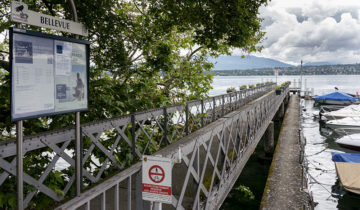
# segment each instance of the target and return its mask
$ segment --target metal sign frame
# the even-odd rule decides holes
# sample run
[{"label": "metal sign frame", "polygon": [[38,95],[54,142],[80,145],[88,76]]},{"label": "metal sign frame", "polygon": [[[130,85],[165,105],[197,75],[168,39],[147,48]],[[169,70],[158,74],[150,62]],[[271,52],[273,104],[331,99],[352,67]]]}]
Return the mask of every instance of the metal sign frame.
[{"label": "metal sign frame", "polygon": [[[10,36],[10,54],[9,59],[11,72],[10,70],[10,79],[11,93],[10,97],[11,109],[11,121],[16,121],[36,118],[45,116],[49,116],[68,113],[83,111],[87,111],[89,107],[89,68],[90,64],[89,60],[90,54],[90,43],[89,41],[71,38],[53,35],[29,30],[25,30],[16,28],[9,28]],[[15,33],[24,35],[37,37],[51,39],[55,41],[64,41],[72,43],[82,44],[85,45],[86,66],[85,70],[86,74],[86,83],[87,87],[86,92],[86,97],[85,99],[87,102],[86,108],[76,109],[71,109],[63,111],[55,111],[51,113],[39,114],[23,117],[14,118],[13,113],[14,102],[13,93],[13,65],[13,61],[14,57],[13,53],[13,36]]]}]

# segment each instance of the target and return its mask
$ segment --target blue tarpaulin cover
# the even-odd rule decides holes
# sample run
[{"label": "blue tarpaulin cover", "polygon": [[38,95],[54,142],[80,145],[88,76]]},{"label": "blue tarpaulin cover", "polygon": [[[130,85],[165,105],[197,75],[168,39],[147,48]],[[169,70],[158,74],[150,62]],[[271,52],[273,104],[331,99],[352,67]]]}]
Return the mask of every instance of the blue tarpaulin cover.
[{"label": "blue tarpaulin cover", "polygon": [[345,101],[353,101],[355,102],[356,100],[357,99],[345,93],[341,92],[334,92],[332,93],[320,96],[315,97],[314,99],[315,101],[320,100],[328,100]]},{"label": "blue tarpaulin cover", "polygon": [[354,153],[332,153],[332,160],[335,162],[343,162],[356,163],[360,163],[360,154]]}]

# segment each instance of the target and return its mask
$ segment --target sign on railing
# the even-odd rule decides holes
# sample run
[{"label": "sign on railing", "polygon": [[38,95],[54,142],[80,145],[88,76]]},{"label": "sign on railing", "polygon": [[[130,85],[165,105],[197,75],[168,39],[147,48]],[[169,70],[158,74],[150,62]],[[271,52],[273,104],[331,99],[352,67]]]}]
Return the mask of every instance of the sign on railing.
[{"label": "sign on railing", "polygon": [[171,204],[172,202],[172,189],[171,185],[172,179],[172,172],[173,160],[169,158],[164,157],[150,156],[143,156],[142,165],[142,196],[143,200],[146,200],[154,202],[166,203]]}]

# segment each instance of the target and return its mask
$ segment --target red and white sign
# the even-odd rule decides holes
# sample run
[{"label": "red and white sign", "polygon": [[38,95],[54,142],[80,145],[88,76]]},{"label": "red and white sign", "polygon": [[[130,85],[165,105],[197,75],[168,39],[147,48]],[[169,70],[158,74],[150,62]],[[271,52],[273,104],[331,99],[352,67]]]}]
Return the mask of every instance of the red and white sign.
[{"label": "red and white sign", "polygon": [[279,70],[275,69],[274,70],[274,75],[277,76],[278,76]]},{"label": "red and white sign", "polygon": [[171,204],[172,202],[171,179],[172,181],[172,159],[155,156],[143,156],[142,165],[142,194],[143,200],[153,201],[155,202],[166,203]]}]

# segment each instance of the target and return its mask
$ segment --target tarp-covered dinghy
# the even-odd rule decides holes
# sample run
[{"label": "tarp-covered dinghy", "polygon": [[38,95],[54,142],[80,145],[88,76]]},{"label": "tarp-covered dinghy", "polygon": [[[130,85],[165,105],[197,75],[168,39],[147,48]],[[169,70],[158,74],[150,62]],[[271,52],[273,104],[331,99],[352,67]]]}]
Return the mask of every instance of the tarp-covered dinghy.
[{"label": "tarp-covered dinghy", "polygon": [[355,102],[356,102],[356,98],[349,95],[345,93],[341,92],[334,92],[332,93],[320,96],[314,97],[315,102],[319,104],[323,104],[338,105],[349,105]]},{"label": "tarp-covered dinghy", "polygon": [[332,159],[335,163],[335,165],[338,177],[343,188],[348,191],[353,193],[360,194],[360,154],[348,153],[333,153],[332,155]]}]

